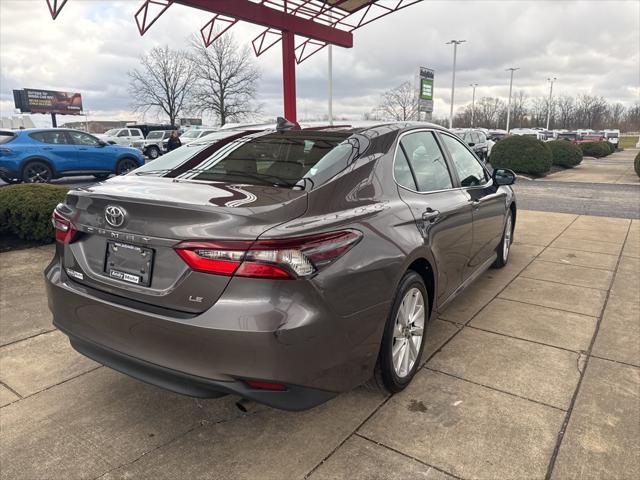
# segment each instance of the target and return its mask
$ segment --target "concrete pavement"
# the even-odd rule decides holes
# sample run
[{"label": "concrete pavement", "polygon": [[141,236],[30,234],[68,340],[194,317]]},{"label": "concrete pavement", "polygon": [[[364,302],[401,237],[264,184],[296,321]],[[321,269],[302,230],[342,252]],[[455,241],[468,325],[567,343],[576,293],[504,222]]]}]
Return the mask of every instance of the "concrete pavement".
[{"label": "concrete pavement", "polygon": [[488,271],[430,325],[423,367],[406,391],[391,397],[358,388],[308,412],[290,413],[262,407],[247,415],[234,408],[234,397],[201,401],[176,395],[131,379],[80,356],[69,347],[63,335],[53,329],[43,293],[41,272],[52,254],[51,246],[0,254],[0,460],[0,479],[41,479],[210,478],[415,479],[483,478],[487,479],[582,478],[632,479],[640,477],[640,294],[640,220],[520,211],[510,263],[503,269]]},{"label": "concrete pavement", "polygon": [[547,176],[543,180],[574,182],[622,184],[640,185],[640,179],[634,171],[633,161],[639,150],[634,148],[630,148],[623,151],[617,152],[603,158],[599,158],[585,157],[580,165],[570,169],[563,170]]}]

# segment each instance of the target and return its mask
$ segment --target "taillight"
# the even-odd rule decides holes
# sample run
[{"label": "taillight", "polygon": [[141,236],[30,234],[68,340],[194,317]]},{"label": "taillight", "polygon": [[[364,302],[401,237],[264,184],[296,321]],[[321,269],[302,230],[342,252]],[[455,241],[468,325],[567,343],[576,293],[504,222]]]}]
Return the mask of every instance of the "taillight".
[{"label": "taillight", "polygon": [[176,247],[176,252],[193,270],[220,275],[260,278],[285,279],[303,278],[308,277],[344,254],[360,240],[362,234],[352,229],[315,235],[285,239],[261,240],[254,242],[235,241],[227,242],[183,242]]},{"label": "taillight", "polygon": [[67,244],[71,243],[75,238],[77,233],[78,233],[74,226],[69,219],[63,216],[54,209],[52,216],[52,223],[55,230],[55,240]]}]

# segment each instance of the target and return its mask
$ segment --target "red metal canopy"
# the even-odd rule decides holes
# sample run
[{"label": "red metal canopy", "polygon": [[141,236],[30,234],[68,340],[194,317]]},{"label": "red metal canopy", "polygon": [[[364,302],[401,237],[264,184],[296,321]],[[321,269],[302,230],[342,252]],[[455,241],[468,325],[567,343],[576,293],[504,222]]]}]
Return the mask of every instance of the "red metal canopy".
[{"label": "red metal canopy", "polygon": [[[282,42],[283,84],[284,114],[291,121],[297,121],[296,105],[295,65],[305,60],[329,44],[349,48],[353,46],[353,31],[369,23],[422,0],[145,0],[134,16],[139,31],[142,36],[170,6],[175,3],[210,12],[214,15],[200,30],[204,44],[208,46],[240,20],[262,26],[266,29],[252,41],[255,54],[259,56],[277,43]],[[54,20],[68,0],[46,0]],[[296,36],[302,37],[296,46]]]}]

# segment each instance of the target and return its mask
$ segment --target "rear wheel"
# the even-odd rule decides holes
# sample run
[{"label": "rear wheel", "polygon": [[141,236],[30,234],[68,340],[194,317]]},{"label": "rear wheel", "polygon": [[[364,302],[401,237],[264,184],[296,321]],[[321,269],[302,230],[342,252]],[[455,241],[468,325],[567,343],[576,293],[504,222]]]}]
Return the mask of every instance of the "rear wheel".
[{"label": "rear wheel", "polygon": [[409,384],[420,365],[420,361],[425,341],[425,332],[429,309],[427,292],[422,278],[415,272],[409,271],[404,276],[399,285],[390,314],[387,320],[379,354],[373,377],[366,385],[391,393],[396,393],[402,390]]},{"label": "rear wheel", "polygon": [[510,209],[505,224],[502,239],[496,250],[497,257],[492,266],[494,268],[502,268],[507,264],[513,237],[513,213]]},{"label": "rear wheel", "polygon": [[31,161],[25,165],[22,171],[22,180],[26,183],[49,183],[53,176],[52,170],[47,163],[37,160]]},{"label": "rear wheel", "polygon": [[120,160],[117,164],[116,169],[116,175],[123,175],[136,168],[138,168],[138,164],[134,160],[130,158],[125,158]]}]

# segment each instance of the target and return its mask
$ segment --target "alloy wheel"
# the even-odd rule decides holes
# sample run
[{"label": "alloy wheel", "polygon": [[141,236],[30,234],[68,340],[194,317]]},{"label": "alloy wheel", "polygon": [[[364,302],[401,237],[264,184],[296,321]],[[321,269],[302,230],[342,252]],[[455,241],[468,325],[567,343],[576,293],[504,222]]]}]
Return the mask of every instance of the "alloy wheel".
[{"label": "alloy wheel", "polygon": [[509,214],[506,222],[504,235],[503,248],[503,258],[505,262],[508,258],[512,237],[512,216],[513,215]]},{"label": "alloy wheel", "polygon": [[395,373],[398,377],[403,378],[408,376],[418,359],[424,331],[425,317],[425,304],[422,292],[417,288],[414,287],[407,291],[403,299],[396,315],[392,343],[392,360]]},{"label": "alloy wheel", "polygon": [[51,171],[48,166],[39,162],[35,162],[27,165],[23,173],[23,181],[27,183],[48,183],[51,179]]},{"label": "alloy wheel", "polygon": [[138,166],[135,161],[134,161],[130,159],[123,159],[125,160],[121,160],[118,164],[117,175],[123,175],[134,169],[138,167]]}]

